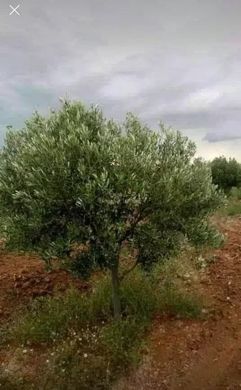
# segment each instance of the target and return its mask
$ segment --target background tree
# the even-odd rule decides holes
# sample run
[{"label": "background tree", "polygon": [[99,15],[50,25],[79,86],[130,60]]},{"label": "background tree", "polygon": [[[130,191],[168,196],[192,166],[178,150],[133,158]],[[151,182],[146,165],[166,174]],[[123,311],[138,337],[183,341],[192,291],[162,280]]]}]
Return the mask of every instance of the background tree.
[{"label": "background tree", "polygon": [[[208,214],[220,204],[220,197],[212,183],[211,171],[207,164],[198,159],[193,159],[195,152],[195,145],[179,133],[162,128],[157,132],[151,131],[130,113],[124,124],[120,125],[105,119],[101,111],[95,108],[86,109],[82,104],[65,102],[59,112],[53,113],[47,118],[35,114],[20,131],[10,130],[6,137],[5,144],[1,152],[0,171],[0,204],[9,244],[23,248],[36,250],[46,259],[56,256],[69,260],[69,267],[83,274],[87,269],[90,271],[97,266],[110,270],[112,277],[114,314],[118,317],[120,313],[119,283],[129,270],[120,271],[120,254],[123,244],[128,242],[138,251],[136,262],[131,269],[138,264],[149,265],[167,256],[179,248],[184,239],[199,243],[207,240],[210,236],[207,220]],[[69,256],[73,244],[78,244],[84,248],[73,261]]]},{"label": "background tree", "polygon": [[241,181],[241,166],[233,157],[231,160],[231,158],[227,160],[226,157],[223,156],[215,158],[211,163],[211,167],[213,180],[213,183],[217,185],[226,192],[229,192],[232,188],[233,187],[240,187]]}]

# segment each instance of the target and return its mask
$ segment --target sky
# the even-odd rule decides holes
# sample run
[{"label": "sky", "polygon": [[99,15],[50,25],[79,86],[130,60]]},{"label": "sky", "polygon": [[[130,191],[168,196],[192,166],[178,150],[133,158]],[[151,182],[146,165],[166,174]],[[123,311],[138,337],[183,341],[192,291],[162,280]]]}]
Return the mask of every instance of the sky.
[{"label": "sky", "polygon": [[[7,125],[12,125],[16,128],[21,128],[33,111],[37,110],[44,114],[58,106],[60,97],[81,100],[88,104],[99,104],[103,109],[106,116],[122,121],[128,111],[134,112],[147,124],[156,129],[160,121],[179,130],[197,143],[197,154],[207,159],[220,155],[237,158],[241,162],[241,0],[44,0],[0,0],[0,145],[2,145]],[[10,4],[14,7],[18,6],[19,17],[15,12],[10,16]]]}]

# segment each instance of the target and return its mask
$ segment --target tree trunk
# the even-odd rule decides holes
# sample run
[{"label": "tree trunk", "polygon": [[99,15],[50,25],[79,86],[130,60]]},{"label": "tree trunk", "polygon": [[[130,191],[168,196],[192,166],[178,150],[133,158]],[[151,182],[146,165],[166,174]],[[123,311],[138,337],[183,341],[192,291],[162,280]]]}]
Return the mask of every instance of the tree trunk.
[{"label": "tree trunk", "polygon": [[120,292],[120,284],[118,272],[118,265],[114,265],[111,269],[112,283],[112,297],[113,303],[114,315],[115,319],[119,319],[121,314]]}]

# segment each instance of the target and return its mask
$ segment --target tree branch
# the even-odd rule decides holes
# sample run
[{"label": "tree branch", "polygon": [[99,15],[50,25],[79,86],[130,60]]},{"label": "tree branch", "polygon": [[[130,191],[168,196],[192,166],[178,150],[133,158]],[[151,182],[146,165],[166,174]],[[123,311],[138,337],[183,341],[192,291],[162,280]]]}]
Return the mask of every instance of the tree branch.
[{"label": "tree branch", "polygon": [[133,266],[127,270],[123,272],[121,276],[120,277],[121,282],[128,274],[134,270],[139,263],[138,259],[137,259]]},{"label": "tree branch", "polygon": [[119,242],[121,243],[127,239],[131,234],[133,234],[134,231],[137,225],[141,220],[142,218],[141,214],[138,214],[134,222],[128,227],[123,235],[120,239]]}]

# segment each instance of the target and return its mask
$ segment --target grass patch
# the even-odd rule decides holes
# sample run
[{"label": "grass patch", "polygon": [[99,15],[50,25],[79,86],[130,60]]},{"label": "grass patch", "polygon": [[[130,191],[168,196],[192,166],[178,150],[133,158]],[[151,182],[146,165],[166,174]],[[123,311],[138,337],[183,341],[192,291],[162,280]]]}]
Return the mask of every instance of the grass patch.
[{"label": "grass patch", "polygon": [[76,317],[80,322],[82,317],[85,318],[85,314],[86,310],[85,301],[78,292],[73,290],[74,291],[68,291],[66,295],[62,297],[46,298],[39,298],[32,302],[22,315],[17,317],[10,329],[6,332],[5,336],[9,341],[13,341],[25,345],[39,343],[52,342],[59,338],[64,337],[67,333],[70,324]]},{"label": "grass patch", "polygon": [[198,296],[194,295],[190,295],[190,294],[184,291],[182,292],[176,289],[174,285],[166,285],[166,286],[162,288],[161,293],[161,306],[164,311],[171,315],[177,316],[180,318],[195,318],[200,317],[203,305],[201,300]]},{"label": "grass patch", "polygon": [[241,215],[241,201],[230,201],[228,205],[226,207],[224,211],[224,213],[228,216],[230,216]]},{"label": "grass patch", "polygon": [[144,333],[144,327],[132,318],[128,318],[117,322],[112,322],[100,328],[88,328],[71,335],[58,346],[54,353],[55,357],[49,361],[44,374],[44,389],[77,390],[101,389],[104,390],[110,389],[114,380],[127,372],[129,366],[137,363],[140,355],[138,354],[141,344],[141,337]]},{"label": "grass patch", "polygon": [[235,200],[241,200],[241,188],[237,187],[233,187],[230,191],[230,198],[234,199]]},{"label": "grass patch", "polygon": [[75,290],[70,290],[64,296],[46,297],[35,300],[5,331],[5,342],[12,343],[29,347],[46,343],[50,352],[47,363],[39,374],[44,389],[51,390],[56,388],[65,390],[90,389],[109,389],[114,380],[125,373],[130,366],[138,362],[145,337],[145,333],[154,315],[164,313],[180,317],[192,318],[201,315],[201,302],[180,289],[176,283],[170,283],[172,266],[167,272],[167,268],[158,268],[149,275],[137,269],[124,280],[121,287],[122,318],[118,321],[113,320],[111,300],[111,285],[109,277],[105,276],[96,282],[91,292],[84,295]]},{"label": "grass patch", "polygon": [[236,189],[236,191],[230,194],[230,195],[227,199],[227,201],[224,207],[221,208],[218,212],[219,215],[224,216],[230,216],[241,215],[241,204],[240,193],[241,193],[240,189]]},{"label": "grass patch", "polygon": [[11,327],[2,331],[8,341],[14,341],[24,345],[40,343],[51,343],[68,335],[69,329],[82,327],[97,324],[112,317],[110,284],[108,279],[105,276],[101,281],[97,283],[91,294],[85,295],[74,289],[68,291],[63,295],[52,297],[42,297],[35,300],[30,304],[22,314],[17,317]]},{"label": "grass patch", "polygon": [[[105,276],[95,284],[93,291],[89,294],[84,295],[75,290],[69,290],[64,296],[48,297],[44,297],[34,300],[22,315],[18,316],[10,329],[5,330],[5,338],[22,344],[49,343],[53,342],[68,335],[69,329],[78,329],[82,327],[98,325],[102,322],[109,322],[112,318],[111,285],[109,277]],[[121,301],[124,318],[131,316],[142,320],[143,322],[149,319],[158,308],[158,293],[153,286],[153,280],[140,271],[136,271],[123,282],[121,289]]]}]

